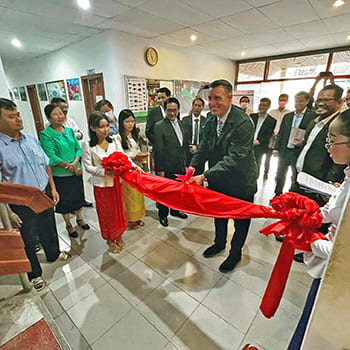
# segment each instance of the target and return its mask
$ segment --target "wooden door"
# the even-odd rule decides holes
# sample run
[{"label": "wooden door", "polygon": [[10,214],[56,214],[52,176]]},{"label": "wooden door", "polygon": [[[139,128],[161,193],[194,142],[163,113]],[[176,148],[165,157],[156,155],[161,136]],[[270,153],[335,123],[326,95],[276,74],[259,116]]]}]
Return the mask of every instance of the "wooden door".
[{"label": "wooden door", "polygon": [[39,101],[36,89],[36,87],[33,83],[33,85],[29,85],[27,86],[27,90],[31,107],[33,117],[38,138],[39,138],[40,134],[40,133],[44,128],[44,122],[43,122],[41,110]]},{"label": "wooden door", "polygon": [[105,94],[103,77],[103,73],[98,73],[90,75],[81,76],[82,85],[84,97],[85,107],[87,118],[88,120],[89,115],[94,111],[94,107],[97,101],[96,97],[99,96],[99,100],[101,96],[105,100]]}]

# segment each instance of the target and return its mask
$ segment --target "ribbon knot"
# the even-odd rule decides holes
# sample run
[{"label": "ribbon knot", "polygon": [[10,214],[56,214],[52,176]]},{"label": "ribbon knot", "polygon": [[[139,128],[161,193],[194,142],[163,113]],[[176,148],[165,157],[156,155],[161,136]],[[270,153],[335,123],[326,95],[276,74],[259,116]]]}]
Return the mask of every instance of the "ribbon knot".
[{"label": "ribbon knot", "polygon": [[176,178],[174,179],[178,181],[189,182],[193,176],[194,172],[192,168],[186,168],[186,170],[185,175],[179,174],[175,174]]},{"label": "ribbon knot", "polygon": [[114,172],[116,176],[120,176],[129,171],[132,169],[131,163],[126,155],[120,152],[114,152],[107,157],[103,158],[101,163],[102,167],[106,169]]}]

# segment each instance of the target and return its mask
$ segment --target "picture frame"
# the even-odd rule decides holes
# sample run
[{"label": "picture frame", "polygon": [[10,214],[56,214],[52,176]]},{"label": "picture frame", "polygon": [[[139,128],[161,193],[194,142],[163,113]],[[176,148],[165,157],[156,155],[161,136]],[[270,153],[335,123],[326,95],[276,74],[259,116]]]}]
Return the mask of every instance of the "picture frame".
[{"label": "picture frame", "polygon": [[19,91],[17,87],[15,87],[12,89],[13,93],[15,99],[18,100],[20,99]]},{"label": "picture frame", "polygon": [[65,84],[64,80],[58,80],[56,81],[46,82],[46,86],[49,100],[50,102],[54,97],[58,97],[62,98],[67,101],[67,97],[66,93]]},{"label": "picture frame", "polygon": [[48,98],[45,84],[44,83],[41,83],[37,84],[37,90],[40,101],[48,101]]},{"label": "picture frame", "polygon": [[81,90],[80,79],[78,78],[74,78],[70,79],[66,79],[67,90],[69,99],[71,101],[81,101],[82,99]]},{"label": "picture frame", "polygon": [[26,91],[24,86],[20,87],[19,88],[19,93],[21,101],[27,101],[27,96]]}]

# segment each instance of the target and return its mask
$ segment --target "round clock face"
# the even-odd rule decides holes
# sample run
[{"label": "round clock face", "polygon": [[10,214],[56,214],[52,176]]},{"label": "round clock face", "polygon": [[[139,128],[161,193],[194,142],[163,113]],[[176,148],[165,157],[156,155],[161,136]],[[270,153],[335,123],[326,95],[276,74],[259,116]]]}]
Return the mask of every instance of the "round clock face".
[{"label": "round clock face", "polygon": [[151,47],[146,50],[146,60],[149,65],[153,66],[157,64],[158,60],[158,52],[153,48]]}]

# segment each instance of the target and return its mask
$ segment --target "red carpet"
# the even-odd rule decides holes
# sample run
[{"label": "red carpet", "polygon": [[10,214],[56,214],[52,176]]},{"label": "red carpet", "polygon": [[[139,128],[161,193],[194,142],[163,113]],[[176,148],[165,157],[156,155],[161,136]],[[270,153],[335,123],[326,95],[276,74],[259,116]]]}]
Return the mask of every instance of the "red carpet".
[{"label": "red carpet", "polygon": [[61,349],[49,327],[43,319],[42,319],[36,323],[1,346],[0,345],[0,350],[17,350],[21,349],[32,350],[59,350]]}]

